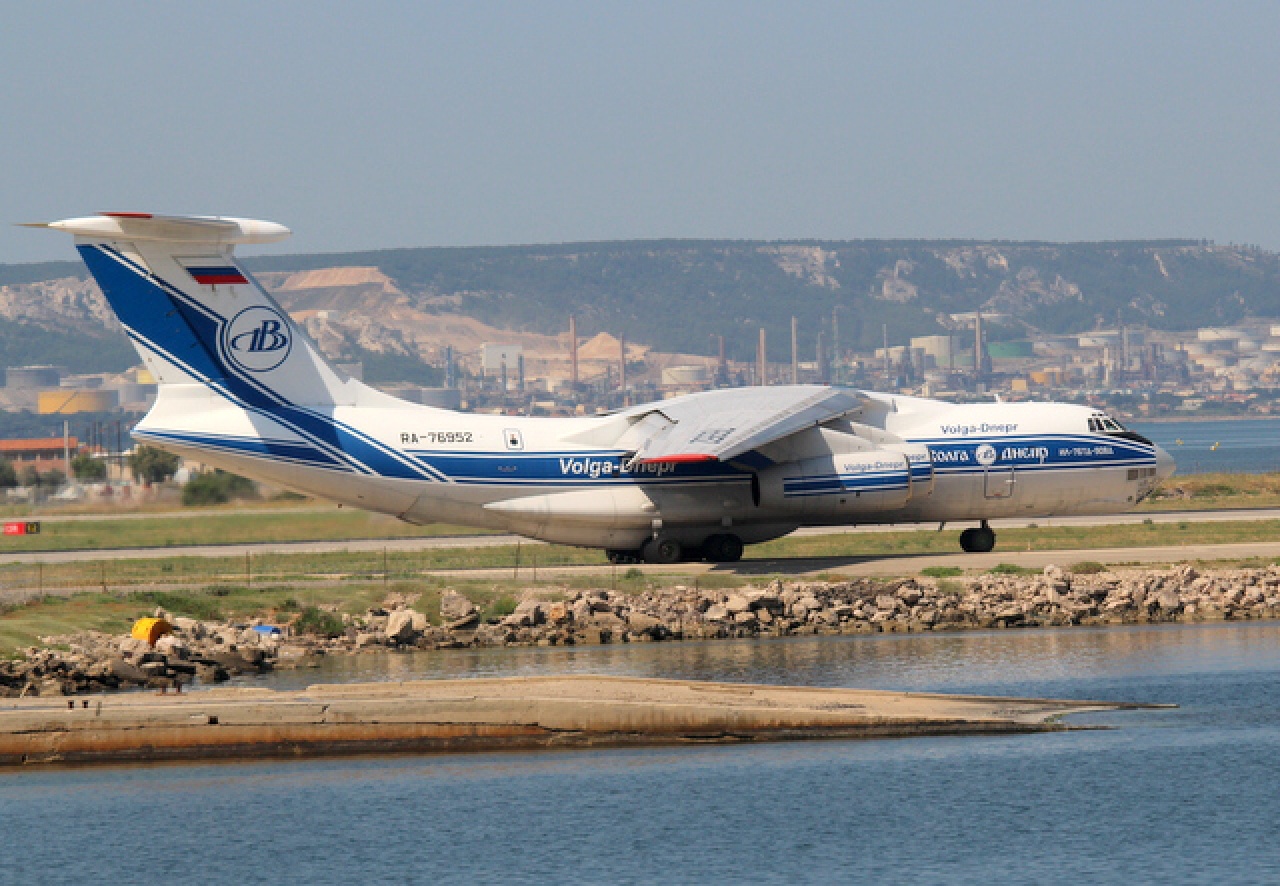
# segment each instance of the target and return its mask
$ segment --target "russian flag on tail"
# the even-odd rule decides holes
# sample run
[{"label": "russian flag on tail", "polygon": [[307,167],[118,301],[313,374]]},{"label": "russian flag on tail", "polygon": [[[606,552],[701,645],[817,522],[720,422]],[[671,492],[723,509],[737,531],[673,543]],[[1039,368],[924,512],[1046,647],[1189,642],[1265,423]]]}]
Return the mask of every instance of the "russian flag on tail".
[{"label": "russian flag on tail", "polygon": [[248,280],[240,270],[220,257],[207,257],[184,262],[184,266],[193,279],[200,285],[228,285],[247,284]]}]

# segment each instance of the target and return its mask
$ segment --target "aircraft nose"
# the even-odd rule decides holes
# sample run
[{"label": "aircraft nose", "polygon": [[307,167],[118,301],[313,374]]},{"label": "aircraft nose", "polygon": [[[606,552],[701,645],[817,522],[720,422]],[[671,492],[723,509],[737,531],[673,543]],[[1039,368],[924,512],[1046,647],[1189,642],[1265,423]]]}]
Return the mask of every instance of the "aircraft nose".
[{"label": "aircraft nose", "polygon": [[1164,481],[1174,474],[1176,467],[1175,461],[1169,453],[1162,447],[1156,446],[1156,464],[1157,476],[1160,481]]}]

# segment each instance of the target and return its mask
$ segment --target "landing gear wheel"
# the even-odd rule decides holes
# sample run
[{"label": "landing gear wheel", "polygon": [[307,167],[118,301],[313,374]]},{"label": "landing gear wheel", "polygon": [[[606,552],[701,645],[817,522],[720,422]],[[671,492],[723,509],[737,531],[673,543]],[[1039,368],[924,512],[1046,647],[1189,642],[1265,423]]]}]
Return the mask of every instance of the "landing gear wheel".
[{"label": "landing gear wheel", "polygon": [[704,556],[707,561],[715,563],[728,563],[740,561],[743,553],[744,545],[740,538],[731,534],[716,534],[706,539],[703,545]]},{"label": "landing gear wheel", "polygon": [[683,553],[683,549],[680,543],[674,539],[668,538],[659,538],[647,542],[641,552],[644,561],[649,563],[668,564],[679,562]]},{"label": "landing gear wheel", "polygon": [[962,531],[959,539],[962,550],[973,553],[987,553],[994,549],[996,538],[994,531],[984,522],[980,528],[972,528]]}]

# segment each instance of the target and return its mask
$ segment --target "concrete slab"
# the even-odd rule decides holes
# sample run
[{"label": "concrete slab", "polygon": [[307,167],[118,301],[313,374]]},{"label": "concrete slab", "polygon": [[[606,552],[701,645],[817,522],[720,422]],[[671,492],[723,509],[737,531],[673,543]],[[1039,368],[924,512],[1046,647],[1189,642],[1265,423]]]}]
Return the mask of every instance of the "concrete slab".
[{"label": "concrete slab", "polygon": [[222,689],[177,695],[127,694],[87,697],[8,700],[0,703],[0,765],[247,758],[393,752],[435,752],[812,739],[852,739],[925,735],[1033,732],[1066,729],[1061,719],[1068,714],[1149,706],[1106,702],[966,696],[577,675],[363,684],[321,684],[297,691]]}]

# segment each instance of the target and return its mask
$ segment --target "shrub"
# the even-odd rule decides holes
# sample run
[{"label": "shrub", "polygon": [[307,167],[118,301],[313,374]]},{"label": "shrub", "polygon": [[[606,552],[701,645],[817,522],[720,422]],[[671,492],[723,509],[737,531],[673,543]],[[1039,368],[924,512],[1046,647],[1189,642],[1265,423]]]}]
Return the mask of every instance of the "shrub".
[{"label": "shrub", "polygon": [[989,574],[1016,575],[1025,575],[1037,573],[1041,571],[1039,570],[1008,563],[1000,563],[988,570]]},{"label": "shrub", "polygon": [[511,614],[516,610],[517,602],[512,596],[502,596],[491,602],[485,609],[482,615],[485,621],[497,621]]},{"label": "shrub", "polygon": [[143,444],[137,446],[129,457],[129,464],[135,479],[145,483],[161,483],[173,476],[181,464],[180,457],[155,447]]},{"label": "shrub", "polygon": [[257,498],[257,488],[253,481],[243,477],[219,470],[197,474],[183,487],[182,504],[189,506],[220,504],[235,499],[248,499]]},{"label": "shrub", "polygon": [[1071,565],[1067,570],[1073,574],[1081,575],[1096,574],[1106,571],[1106,567],[1103,564],[1096,561],[1082,561]]},{"label": "shrub", "polygon": [[316,635],[327,638],[335,638],[343,635],[347,629],[340,616],[334,613],[325,611],[313,606],[309,606],[303,609],[291,626],[297,633]]},{"label": "shrub", "polygon": [[953,566],[932,566],[921,569],[921,574],[925,576],[937,578],[957,577],[963,575],[964,571],[962,568]]},{"label": "shrub", "polygon": [[91,482],[105,480],[107,475],[107,469],[106,462],[87,453],[79,453],[71,459],[71,470],[76,479]]},{"label": "shrub", "polygon": [[196,595],[172,592],[148,591],[131,592],[128,599],[161,607],[171,613],[201,620],[218,620],[222,618],[222,613],[214,600],[204,595]]}]

